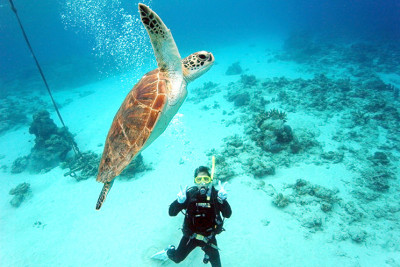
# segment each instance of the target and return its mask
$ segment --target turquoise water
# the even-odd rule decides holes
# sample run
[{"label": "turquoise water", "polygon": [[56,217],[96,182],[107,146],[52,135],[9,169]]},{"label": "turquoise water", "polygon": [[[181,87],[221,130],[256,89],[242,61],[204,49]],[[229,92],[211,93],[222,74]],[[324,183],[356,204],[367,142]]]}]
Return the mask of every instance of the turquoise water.
[{"label": "turquoise water", "polygon": [[[189,84],[187,98],[163,134],[146,149],[116,180],[101,210],[95,211],[95,205],[103,184],[94,181],[111,122],[127,94],[145,73],[157,67],[150,41],[138,15],[137,2],[119,0],[13,2],[68,130],[64,130],[26,44],[9,2],[3,0],[0,4],[0,172],[3,184],[0,188],[0,262],[2,266],[146,266],[174,265],[171,261],[163,263],[150,259],[151,255],[180,240],[183,216],[168,217],[168,208],[181,187],[193,185],[193,171],[200,165],[211,166],[211,157],[216,156],[215,186],[219,189],[217,180],[227,182],[228,198],[234,214],[225,221],[225,232],[217,236],[222,266],[400,266],[400,188],[399,184],[400,128],[400,6],[398,1],[330,1],[145,1],[162,19],[171,31],[182,58],[201,50],[212,52],[216,63],[207,73]],[[197,248],[182,262],[181,266],[202,266],[203,251]],[[72,148],[71,140],[84,156],[85,162],[80,165]]]}]

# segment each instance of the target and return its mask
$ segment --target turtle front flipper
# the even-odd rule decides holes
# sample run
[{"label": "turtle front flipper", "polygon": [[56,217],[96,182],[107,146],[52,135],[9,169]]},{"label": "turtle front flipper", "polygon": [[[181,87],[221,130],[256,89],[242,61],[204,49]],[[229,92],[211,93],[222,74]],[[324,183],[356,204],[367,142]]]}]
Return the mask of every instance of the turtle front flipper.
[{"label": "turtle front flipper", "polygon": [[139,8],[140,15],[142,22],[146,29],[150,38],[158,66],[162,71],[168,71],[169,74],[174,73],[182,73],[181,58],[177,47],[172,35],[170,31],[166,26],[161,19],[155,12],[145,5],[140,3]]},{"label": "turtle front flipper", "polygon": [[113,180],[109,182],[105,182],[101,192],[98,199],[96,206],[96,210],[99,210],[104,202],[108,193],[111,188],[113,184],[114,180]]}]

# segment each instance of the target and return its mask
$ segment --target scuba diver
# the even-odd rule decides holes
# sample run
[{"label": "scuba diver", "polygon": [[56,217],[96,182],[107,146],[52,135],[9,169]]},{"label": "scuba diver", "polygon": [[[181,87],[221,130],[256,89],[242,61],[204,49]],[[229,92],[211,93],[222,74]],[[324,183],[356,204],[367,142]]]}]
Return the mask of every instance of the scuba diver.
[{"label": "scuba diver", "polygon": [[176,216],[181,210],[186,210],[185,217],[182,230],[183,236],[178,247],[171,245],[167,248],[153,255],[152,258],[159,260],[166,261],[170,259],[176,263],[183,261],[193,249],[200,246],[205,253],[203,261],[206,265],[209,261],[213,267],[221,266],[219,251],[217,246],[216,235],[223,231],[223,221],[221,214],[225,218],[229,218],[232,213],[231,208],[227,200],[227,193],[224,187],[227,182],[222,185],[220,180],[218,192],[212,184],[215,161],[213,156],[213,166],[211,176],[208,167],[201,166],[194,171],[194,181],[196,186],[190,187],[186,186],[184,190],[180,187],[181,189],[176,200],[169,206],[169,216]]}]

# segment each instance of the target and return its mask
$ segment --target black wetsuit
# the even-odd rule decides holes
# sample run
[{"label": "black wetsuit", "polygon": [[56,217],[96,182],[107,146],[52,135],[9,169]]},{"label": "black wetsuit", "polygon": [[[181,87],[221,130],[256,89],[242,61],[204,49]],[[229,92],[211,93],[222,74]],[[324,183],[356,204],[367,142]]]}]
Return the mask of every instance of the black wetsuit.
[{"label": "black wetsuit", "polygon": [[[181,204],[176,200],[170,205],[169,212],[169,216],[175,216],[183,209],[187,210],[182,230],[183,232],[183,236],[177,249],[172,248],[167,251],[168,257],[176,263],[183,261],[192,250],[197,247],[200,246],[204,252],[208,255],[211,265],[215,267],[221,266],[220,258],[215,235],[220,233],[222,230],[222,223],[221,212],[223,217],[228,218],[231,216],[232,212],[229,203],[225,200],[221,203],[218,199],[218,191],[213,187],[209,190],[208,194],[201,195],[196,185],[188,189],[186,193],[187,197],[186,201]],[[203,241],[196,238],[196,233],[209,238],[208,241]]]}]

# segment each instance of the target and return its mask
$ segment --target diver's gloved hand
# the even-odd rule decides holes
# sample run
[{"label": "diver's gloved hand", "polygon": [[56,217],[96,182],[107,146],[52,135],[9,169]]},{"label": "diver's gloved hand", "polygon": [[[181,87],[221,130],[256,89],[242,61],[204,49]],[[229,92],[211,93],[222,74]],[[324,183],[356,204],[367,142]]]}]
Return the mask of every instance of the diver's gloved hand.
[{"label": "diver's gloved hand", "polygon": [[181,204],[185,202],[186,200],[186,192],[188,188],[188,186],[186,186],[184,190],[182,190],[182,186],[180,186],[180,191],[177,196],[178,196],[177,200],[179,204],[180,203]]},{"label": "diver's gloved hand", "polygon": [[228,199],[227,198],[227,192],[224,187],[226,186],[227,182],[226,182],[222,185],[221,186],[221,181],[219,180],[218,184],[220,188],[218,192],[218,201],[222,204],[224,200]]}]

